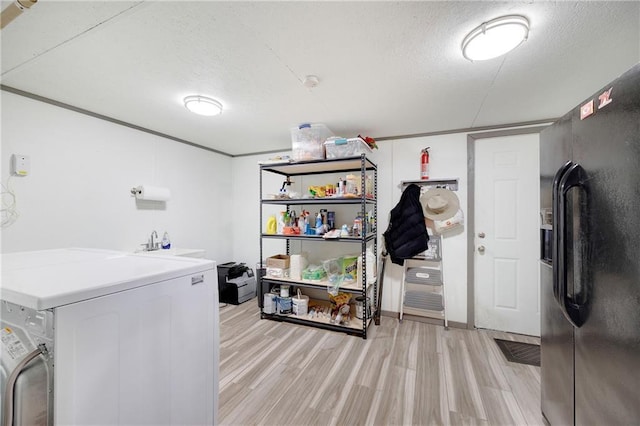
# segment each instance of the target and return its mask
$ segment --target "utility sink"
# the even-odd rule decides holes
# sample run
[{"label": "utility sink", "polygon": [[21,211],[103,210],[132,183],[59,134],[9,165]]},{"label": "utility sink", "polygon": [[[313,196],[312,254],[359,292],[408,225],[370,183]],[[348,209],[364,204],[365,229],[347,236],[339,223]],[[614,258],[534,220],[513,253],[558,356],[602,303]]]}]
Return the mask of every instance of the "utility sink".
[{"label": "utility sink", "polygon": [[172,248],[168,249],[162,249],[150,251],[140,251],[136,253],[157,256],[180,256],[196,258],[205,258],[205,250],[203,249]]}]

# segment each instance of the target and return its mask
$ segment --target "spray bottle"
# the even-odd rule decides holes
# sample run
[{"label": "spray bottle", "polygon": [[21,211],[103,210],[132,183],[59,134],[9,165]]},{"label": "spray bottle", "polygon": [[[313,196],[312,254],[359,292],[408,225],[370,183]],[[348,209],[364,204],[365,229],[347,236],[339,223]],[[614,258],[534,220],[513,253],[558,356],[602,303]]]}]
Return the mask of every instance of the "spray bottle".
[{"label": "spray bottle", "polygon": [[323,221],[321,213],[319,212],[316,218],[316,234],[318,235],[322,234],[323,226]]}]

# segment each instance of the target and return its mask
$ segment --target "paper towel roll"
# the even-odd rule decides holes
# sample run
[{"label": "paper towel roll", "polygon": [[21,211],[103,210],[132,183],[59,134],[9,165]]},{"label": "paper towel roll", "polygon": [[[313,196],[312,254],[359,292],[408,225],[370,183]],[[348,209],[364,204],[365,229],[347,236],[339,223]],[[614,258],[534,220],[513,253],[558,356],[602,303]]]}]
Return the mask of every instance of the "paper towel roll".
[{"label": "paper towel roll", "polygon": [[170,189],[162,187],[157,187],[146,185],[141,185],[136,188],[135,197],[140,200],[159,201],[168,201],[170,198]]},{"label": "paper towel roll", "polygon": [[305,269],[308,264],[307,258],[307,254],[308,253],[304,252],[300,254],[292,254],[290,257],[290,277],[293,279],[301,279],[302,275],[302,271]]}]

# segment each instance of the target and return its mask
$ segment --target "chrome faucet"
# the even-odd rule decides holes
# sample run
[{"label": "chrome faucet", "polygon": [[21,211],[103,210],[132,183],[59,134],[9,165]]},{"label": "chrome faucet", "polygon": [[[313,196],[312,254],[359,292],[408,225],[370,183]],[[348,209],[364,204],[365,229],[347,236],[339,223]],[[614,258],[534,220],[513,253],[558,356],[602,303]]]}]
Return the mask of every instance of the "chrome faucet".
[{"label": "chrome faucet", "polygon": [[155,250],[159,248],[159,242],[154,241],[154,235],[156,239],[158,239],[158,235],[156,231],[154,230],[153,230],[150,236],[150,237],[147,249],[148,250],[150,251]]}]

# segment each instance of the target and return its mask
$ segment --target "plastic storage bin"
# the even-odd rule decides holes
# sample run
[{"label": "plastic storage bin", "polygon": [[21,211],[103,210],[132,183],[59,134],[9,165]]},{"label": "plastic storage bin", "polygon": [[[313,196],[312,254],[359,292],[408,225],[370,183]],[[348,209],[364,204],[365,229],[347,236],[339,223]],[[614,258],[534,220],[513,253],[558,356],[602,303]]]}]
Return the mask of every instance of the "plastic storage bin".
[{"label": "plastic storage bin", "polygon": [[324,142],[334,134],[323,124],[303,124],[291,129],[292,145],[292,160],[297,161],[325,159],[324,148]]},{"label": "plastic storage bin", "polygon": [[324,143],[326,150],[326,159],[341,158],[359,156],[362,154],[371,155],[372,150],[365,141],[360,138],[352,138],[348,139],[338,138],[333,140],[329,140]]}]

